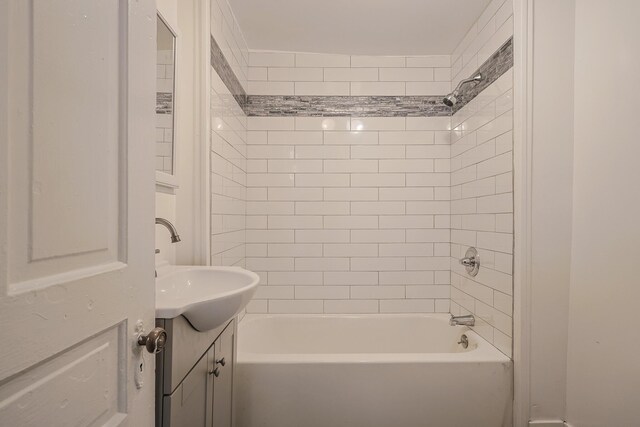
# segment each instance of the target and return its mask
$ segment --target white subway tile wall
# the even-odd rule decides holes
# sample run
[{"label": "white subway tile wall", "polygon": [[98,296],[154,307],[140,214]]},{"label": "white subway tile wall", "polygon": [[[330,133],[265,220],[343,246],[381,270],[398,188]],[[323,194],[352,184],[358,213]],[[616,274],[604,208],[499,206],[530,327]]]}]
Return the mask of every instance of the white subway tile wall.
[{"label": "white subway tile wall", "polygon": [[[512,70],[509,70],[452,117],[451,174],[451,312],[457,314],[473,313],[476,317],[476,331],[507,355],[511,356],[513,283],[512,272],[513,246],[513,162],[512,157],[513,137],[512,133],[513,121]],[[478,249],[482,267],[476,277],[470,277],[458,262],[470,245]]]},{"label": "white subway tile wall", "polygon": [[[247,117],[212,66],[210,70],[211,80],[210,106],[211,124],[210,182],[211,210],[210,226],[211,230],[211,265],[234,265],[244,267],[246,250],[245,243],[247,184]],[[234,16],[226,0],[211,0],[211,32],[241,83],[246,88],[248,69],[248,49]]]},{"label": "white subway tile wall", "polygon": [[[450,293],[450,200],[450,118],[341,118],[248,117],[247,233],[247,268],[259,272],[262,279],[260,290],[248,308],[248,312],[306,313],[448,312]],[[340,56],[323,56],[324,63],[340,64]],[[307,54],[304,64],[319,64],[320,59]]]},{"label": "white subway tile wall", "polygon": [[210,0],[210,26],[211,34],[220,48],[243,88],[247,91],[248,85],[247,83],[249,74],[249,51],[245,40],[239,25],[227,0]]},{"label": "white subway tile wall", "polygon": [[454,87],[462,80],[470,76],[500,47],[513,35],[513,2],[509,0],[493,0],[486,9],[451,55],[451,68],[452,86]]},{"label": "white subway tile wall", "polygon": [[[451,311],[454,315],[473,313],[477,319],[474,330],[508,356],[512,354],[513,281],[513,132],[513,70],[509,70],[456,113],[451,119],[451,283]],[[513,10],[511,0],[493,0],[456,49],[451,57],[453,86],[463,79],[468,77],[513,35]],[[473,278],[466,274],[459,261],[469,246],[475,246],[480,253],[481,265],[479,274]]]},{"label": "white subway tile wall", "polygon": [[[243,265],[261,275],[261,286],[246,311],[256,313],[375,313],[430,312],[475,313],[478,322],[474,329],[507,355],[511,355],[513,282],[512,275],[513,219],[512,155],[512,71],[507,72],[452,117],[366,117],[245,117],[216,74],[212,75],[212,263]],[[217,12],[215,37],[250,95],[439,95],[449,92],[461,79],[469,76],[514,33],[511,1],[493,0],[451,56],[360,56],[254,51],[249,53],[225,0],[213,0],[212,14]],[[481,274],[471,279],[457,263],[468,246],[477,246],[482,260]]]},{"label": "white subway tile wall", "polygon": [[248,82],[248,93],[252,95],[333,95],[347,96],[386,95],[443,95],[451,90],[451,61],[449,55],[413,56],[367,56],[333,55],[306,53],[251,51],[249,55]]}]

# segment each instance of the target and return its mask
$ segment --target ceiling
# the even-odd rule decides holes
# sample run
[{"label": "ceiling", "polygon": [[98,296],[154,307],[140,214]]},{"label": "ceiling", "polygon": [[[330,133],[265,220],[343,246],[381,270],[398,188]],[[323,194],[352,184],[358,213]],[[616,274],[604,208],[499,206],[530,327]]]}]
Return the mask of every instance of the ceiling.
[{"label": "ceiling", "polygon": [[491,0],[228,0],[238,20],[250,49],[254,49],[305,52],[374,55],[408,55],[451,54]]}]

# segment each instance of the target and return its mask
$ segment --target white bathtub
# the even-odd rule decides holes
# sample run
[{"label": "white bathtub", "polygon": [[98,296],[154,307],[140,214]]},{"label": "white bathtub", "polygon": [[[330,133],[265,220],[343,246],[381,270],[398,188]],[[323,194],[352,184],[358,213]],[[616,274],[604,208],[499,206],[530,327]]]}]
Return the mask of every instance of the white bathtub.
[{"label": "white bathtub", "polygon": [[[452,327],[448,325],[448,315],[247,315],[239,325],[236,386],[236,427],[498,427],[511,425],[512,371],[511,360],[466,327]],[[466,351],[458,343],[462,334],[467,334],[470,343]]]}]

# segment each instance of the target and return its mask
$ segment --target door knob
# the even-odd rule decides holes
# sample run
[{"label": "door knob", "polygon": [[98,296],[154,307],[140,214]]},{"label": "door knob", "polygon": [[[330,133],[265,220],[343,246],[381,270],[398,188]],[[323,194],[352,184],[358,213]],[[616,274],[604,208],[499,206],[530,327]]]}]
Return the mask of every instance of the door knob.
[{"label": "door knob", "polygon": [[215,377],[219,377],[220,373],[220,368],[217,367],[211,371],[209,371],[209,375],[214,375]]},{"label": "door knob", "polygon": [[216,364],[219,364],[224,367],[226,365],[226,361],[224,357],[223,358],[216,360]]},{"label": "door knob", "polygon": [[167,338],[167,333],[162,327],[157,327],[152,330],[146,335],[140,335],[137,341],[138,345],[145,347],[149,353],[155,354],[161,352],[164,348],[166,344]]}]

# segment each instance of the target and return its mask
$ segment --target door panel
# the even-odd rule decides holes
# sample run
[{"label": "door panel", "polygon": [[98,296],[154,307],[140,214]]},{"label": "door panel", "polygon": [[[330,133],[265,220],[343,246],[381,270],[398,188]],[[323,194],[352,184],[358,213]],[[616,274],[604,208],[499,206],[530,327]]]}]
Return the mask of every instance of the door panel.
[{"label": "door panel", "polygon": [[[153,423],[153,356],[144,356],[135,344],[136,325],[141,319],[148,330],[154,327],[153,235],[154,197],[155,10],[155,1],[97,0],[1,0],[0,5],[0,56],[9,60],[0,62],[0,325],[0,425],[100,425],[106,423],[145,426]],[[135,370],[143,362],[142,389],[134,387]]]},{"label": "door panel", "polygon": [[119,177],[119,170],[125,168],[127,142],[126,133],[126,95],[127,69],[120,65],[126,63],[126,46],[120,46],[120,37],[127,32],[126,2],[92,0],[87,2],[30,0],[14,3],[10,34],[11,76],[9,99],[14,109],[10,115],[11,179],[9,214],[12,226],[9,230],[9,292],[16,293],[42,288],[60,281],[55,275],[65,275],[64,280],[71,280],[109,269],[121,268],[126,259],[119,249],[127,245],[119,231],[126,229],[126,216],[119,206],[126,206],[126,192],[119,192],[120,186],[127,188],[126,176]]},{"label": "door panel", "polygon": [[[121,89],[127,78],[118,65],[121,59],[119,38],[126,28],[126,17],[120,15],[118,1],[86,0],[74,3],[73,7],[60,7],[59,1],[44,2],[31,0],[32,18],[31,28],[26,27],[25,38],[31,39],[31,52],[29,65],[32,109],[30,142],[27,146],[31,152],[26,161],[31,165],[28,178],[31,184],[30,199],[29,243],[31,264],[53,258],[69,258],[96,252],[111,251],[111,254],[103,254],[105,261],[117,261],[118,225],[118,160],[120,149],[120,130],[126,122],[121,114],[121,97],[125,94]],[[104,97],[95,96],[96,87],[109,88]],[[93,265],[97,262],[86,260],[81,266]],[[70,98],[74,102],[63,102]]]},{"label": "door panel", "polygon": [[[51,422],[50,414],[57,414],[59,425],[100,425],[111,419],[120,420],[125,409],[122,404],[122,392],[127,377],[120,370],[123,353],[127,350],[120,345],[126,336],[126,324],[121,324],[104,332],[82,344],[35,368],[25,375],[19,376],[5,385],[0,390],[0,425],[5,426],[19,425],[16,420],[32,425],[49,426]],[[86,399],[82,396],[93,396],[93,399]]]}]

